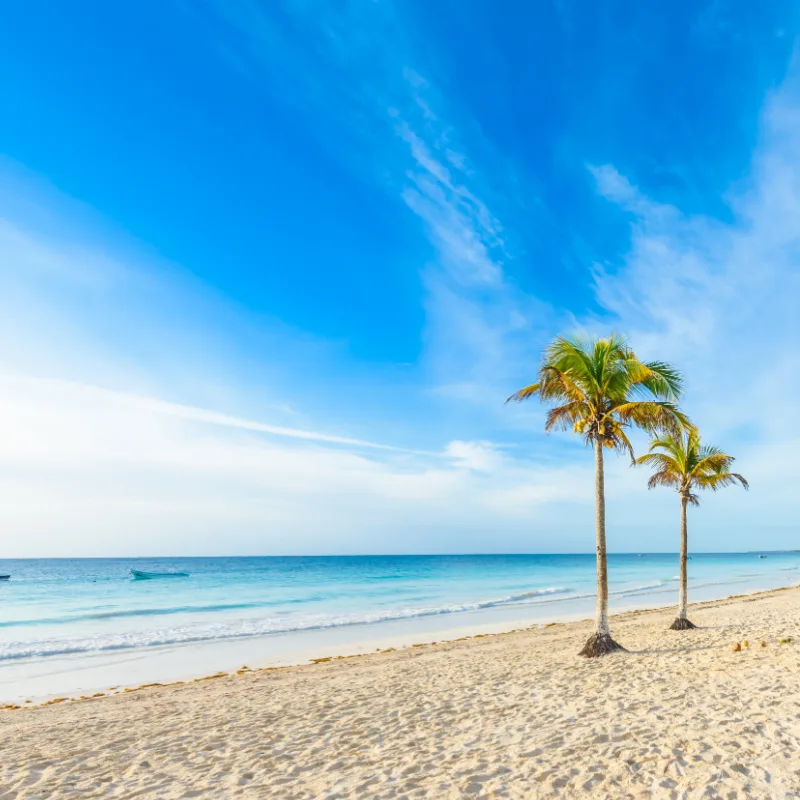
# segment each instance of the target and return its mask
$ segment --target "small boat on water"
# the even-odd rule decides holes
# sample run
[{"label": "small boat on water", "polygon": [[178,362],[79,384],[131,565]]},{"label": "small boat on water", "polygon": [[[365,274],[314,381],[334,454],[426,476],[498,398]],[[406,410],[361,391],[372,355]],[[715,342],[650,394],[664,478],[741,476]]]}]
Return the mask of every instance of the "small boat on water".
[{"label": "small boat on water", "polygon": [[179,577],[188,577],[190,573],[177,571],[161,572],[148,572],[134,569],[130,569],[130,572],[135,580],[144,580]]},{"label": "small boat on water", "polygon": [[11,575],[10,574],[6,574],[4,575],[0,575],[0,581],[7,581],[10,579]]}]

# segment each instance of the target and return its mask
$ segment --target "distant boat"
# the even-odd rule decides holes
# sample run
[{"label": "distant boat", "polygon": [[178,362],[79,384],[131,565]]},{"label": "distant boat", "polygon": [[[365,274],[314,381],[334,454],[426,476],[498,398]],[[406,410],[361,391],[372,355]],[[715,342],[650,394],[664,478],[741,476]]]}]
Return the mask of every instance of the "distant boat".
[{"label": "distant boat", "polygon": [[178,577],[188,577],[190,573],[177,571],[161,572],[149,572],[132,569],[129,570],[135,580],[143,580]]},{"label": "distant boat", "polygon": [[758,557],[762,559],[764,559],[768,557],[765,555],[759,555]]},{"label": "distant boat", "polygon": [[0,575],[0,581],[7,581],[10,579],[11,575],[10,574],[6,574],[4,575]]}]

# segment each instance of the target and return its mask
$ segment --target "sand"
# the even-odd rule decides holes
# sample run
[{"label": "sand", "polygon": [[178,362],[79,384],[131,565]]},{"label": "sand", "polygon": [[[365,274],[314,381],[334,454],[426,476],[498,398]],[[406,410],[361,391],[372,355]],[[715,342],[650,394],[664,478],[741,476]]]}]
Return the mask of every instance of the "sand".
[{"label": "sand", "polygon": [[[800,589],[790,589],[692,606],[690,616],[702,629],[688,632],[668,632],[672,611],[632,612],[613,618],[614,634],[630,651],[591,661],[576,656],[591,624],[571,623],[287,668],[249,672],[43,707],[0,711],[0,799],[11,798],[372,798],[551,797],[800,798]],[[750,641],[740,653],[731,651],[732,642]]]}]

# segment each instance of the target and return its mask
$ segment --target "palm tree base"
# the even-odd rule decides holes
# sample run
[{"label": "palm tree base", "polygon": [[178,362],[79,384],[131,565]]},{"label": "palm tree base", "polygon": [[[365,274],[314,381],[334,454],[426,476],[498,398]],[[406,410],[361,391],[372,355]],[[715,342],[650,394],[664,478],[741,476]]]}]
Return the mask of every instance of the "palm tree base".
[{"label": "palm tree base", "polygon": [[678,617],[674,621],[670,627],[671,630],[679,630],[677,631],[695,629],[698,627],[687,619]]},{"label": "palm tree base", "polygon": [[588,640],[578,655],[589,658],[593,658],[609,654],[610,653],[620,651],[625,651],[625,648],[612,639],[610,634],[606,634],[594,633]]}]

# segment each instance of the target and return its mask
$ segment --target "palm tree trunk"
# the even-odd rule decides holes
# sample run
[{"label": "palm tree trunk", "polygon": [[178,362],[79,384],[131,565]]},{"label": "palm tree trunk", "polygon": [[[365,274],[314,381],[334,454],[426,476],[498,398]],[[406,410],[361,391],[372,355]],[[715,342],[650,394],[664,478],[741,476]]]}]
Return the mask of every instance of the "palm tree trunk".
[{"label": "palm tree trunk", "polygon": [[678,615],[671,626],[671,630],[683,630],[692,629],[697,627],[687,619],[688,587],[687,563],[688,555],[688,538],[687,511],[688,499],[681,495],[681,530],[679,584],[679,598]]},{"label": "palm tree trunk", "polygon": [[611,638],[608,621],[608,588],[605,520],[604,463],[602,442],[599,438],[594,441],[595,456],[596,546],[597,593],[596,620],[596,630],[586,643],[579,655],[588,657],[597,657],[623,648]]}]

